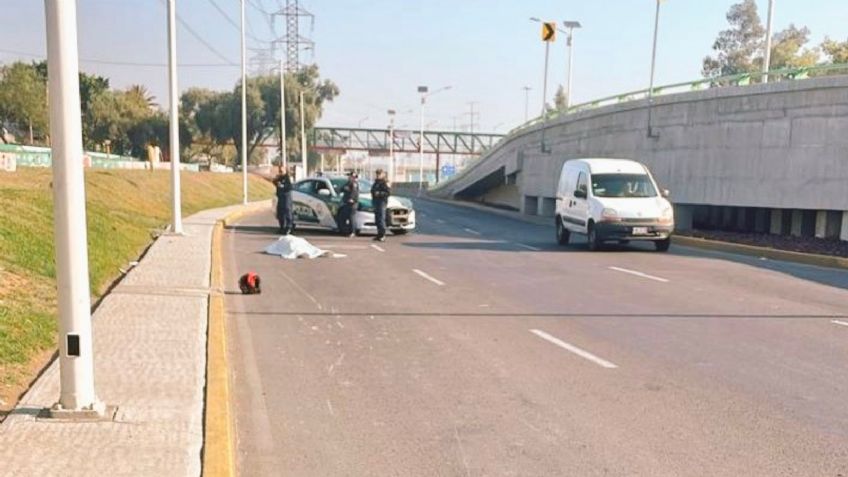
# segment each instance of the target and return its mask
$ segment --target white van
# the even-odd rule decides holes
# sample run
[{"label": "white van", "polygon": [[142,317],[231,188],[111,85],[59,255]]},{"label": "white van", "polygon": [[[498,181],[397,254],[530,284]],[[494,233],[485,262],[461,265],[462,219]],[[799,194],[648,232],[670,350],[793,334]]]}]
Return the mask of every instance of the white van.
[{"label": "white van", "polygon": [[556,237],[559,244],[568,244],[571,232],[587,235],[590,250],[597,250],[605,242],[613,241],[623,243],[633,240],[653,241],[657,251],[665,251],[669,248],[674,227],[673,207],[667,199],[668,191],[660,190],[647,167],[633,160],[600,158],[570,160],[564,163],[558,183],[556,206]]}]

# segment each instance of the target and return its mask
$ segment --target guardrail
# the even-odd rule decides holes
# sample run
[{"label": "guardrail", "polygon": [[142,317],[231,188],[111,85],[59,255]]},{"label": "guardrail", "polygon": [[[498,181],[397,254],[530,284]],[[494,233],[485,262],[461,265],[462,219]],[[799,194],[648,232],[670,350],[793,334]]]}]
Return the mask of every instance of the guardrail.
[{"label": "guardrail", "polygon": [[[653,87],[653,97],[669,94],[697,91],[730,86],[746,86],[756,84],[762,84],[763,76],[768,76],[769,82],[792,81],[824,76],[848,74],[848,63],[820,65],[811,67],[785,68],[772,70],[766,73],[762,72],[754,72],[700,79],[698,80],[658,86]],[[610,96],[571,106],[567,109],[551,110],[510,130],[499,142],[508,141],[532,127],[544,122],[572,114],[590,110],[605,106],[625,103],[648,98],[649,88],[638,90]],[[485,153],[469,164],[461,171],[447,180],[441,182],[433,188],[437,190],[451,182],[462,177],[484,158]],[[499,143],[493,145],[489,150],[495,150]]]},{"label": "guardrail", "polygon": [[[739,74],[701,79],[693,81],[657,86],[653,87],[653,98],[664,94],[706,90],[711,88],[731,86],[746,86],[756,84],[762,84],[763,77],[768,76],[769,82],[777,82],[804,79],[835,74],[848,74],[848,64],[829,64],[810,67],[786,68],[772,70],[766,73],[762,72],[743,73]],[[571,106],[567,109],[552,110],[510,130],[508,136],[544,121],[554,119],[565,115],[593,109],[598,107],[644,99],[648,98],[649,88],[643,89],[610,96]]]}]

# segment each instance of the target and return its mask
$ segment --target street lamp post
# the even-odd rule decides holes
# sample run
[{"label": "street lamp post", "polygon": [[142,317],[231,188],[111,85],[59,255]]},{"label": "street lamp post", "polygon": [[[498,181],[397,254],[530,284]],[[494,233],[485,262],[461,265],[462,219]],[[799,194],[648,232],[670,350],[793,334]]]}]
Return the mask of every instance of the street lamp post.
[{"label": "street lamp post", "polygon": [[300,91],[300,118],[301,140],[301,157],[302,166],[304,174],[308,175],[308,170],[307,159],[308,155],[306,139],[305,126],[306,119],[305,117],[304,96],[303,91]]},{"label": "street lamp post", "polygon": [[423,187],[424,177],[423,178],[424,170],[424,107],[427,97],[438,93],[444,91],[451,89],[451,86],[446,86],[438,89],[430,93],[427,86],[419,86],[417,91],[421,94],[421,100],[419,124],[420,129],[419,144],[419,194]]},{"label": "street lamp post", "polygon": [[362,128],[363,122],[369,119],[370,118],[366,116],[358,121],[358,128]]},{"label": "street lamp post", "polygon": [[394,148],[394,123],[396,111],[390,108],[387,112],[390,118],[389,127],[389,169],[388,173],[389,181],[393,183],[395,180],[395,171]]},{"label": "street lamp post", "polygon": [[763,82],[767,83],[769,79],[768,72],[770,68],[770,63],[772,39],[772,31],[774,8],[774,0],[769,0],[768,16],[767,23],[767,30],[765,46],[764,59],[762,71],[763,73]]},{"label": "street lamp post", "polygon": [[280,59],[280,97],[281,133],[281,165],[284,169],[288,169],[287,158],[287,149],[286,126],[285,92],[285,70],[284,61]]},{"label": "street lamp post", "polygon": [[576,28],[580,28],[583,26],[577,21],[564,21],[563,23],[566,28],[567,38],[568,58],[568,62],[567,66],[568,70],[567,76],[566,97],[566,102],[565,106],[567,111],[571,104],[572,96],[573,56],[573,30]]},{"label": "street lamp post", "polygon": [[241,161],[243,184],[243,203],[248,204],[247,158],[247,99],[246,91],[247,87],[246,76],[246,50],[245,27],[245,0],[241,0]]},{"label": "street lamp post", "polygon": [[659,18],[660,8],[662,0],[656,0],[656,8],[653,41],[651,65],[650,72],[650,77],[648,93],[648,137],[655,137],[652,128],[652,113],[653,97],[654,81],[656,57]]},{"label": "street lamp post", "polygon": [[168,0],[168,40],[169,74],[169,142],[171,166],[172,217],[172,234],[183,234],[181,210],[180,167],[179,126],[179,92],[177,82],[176,27],[176,9],[175,0]]},{"label": "street lamp post", "polygon": [[529,104],[529,92],[532,88],[528,86],[524,86],[523,89],[525,92],[525,101],[524,116],[524,120],[525,124],[528,121],[529,117],[529,112],[528,108]]},{"label": "street lamp post", "polygon": [[54,407],[54,413],[93,413],[101,417],[105,409],[95,396],[87,239],[85,189],[83,173],[83,153],[78,66],[76,2],[60,0],[44,0],[47,48],[50,134],[52,140],[54,220],[54,236],[58,301],[58,323],[60,379],[60,394],[58,403]]}]

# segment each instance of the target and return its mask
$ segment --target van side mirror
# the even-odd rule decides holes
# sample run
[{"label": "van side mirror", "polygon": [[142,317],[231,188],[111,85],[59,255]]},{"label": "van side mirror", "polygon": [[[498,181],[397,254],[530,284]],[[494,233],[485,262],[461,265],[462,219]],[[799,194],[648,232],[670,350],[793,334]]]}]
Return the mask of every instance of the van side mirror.
[{"label": "van side mirror", "polygon": [[322,189],[318,190],[318,195],[325,197],[329,197],[331,195],[329,190],[327,189]]},{"label": "van side mirror", "polygon": [[574,196],[575,198],[586,199],[587,197],[587,192],[584,190],[579,189],[574,191]]},{"label": "van side mirror", "polygon": [[670,191],[667,189],[662,189],[661,192],[662,197],[667,198],[670,196]]}]

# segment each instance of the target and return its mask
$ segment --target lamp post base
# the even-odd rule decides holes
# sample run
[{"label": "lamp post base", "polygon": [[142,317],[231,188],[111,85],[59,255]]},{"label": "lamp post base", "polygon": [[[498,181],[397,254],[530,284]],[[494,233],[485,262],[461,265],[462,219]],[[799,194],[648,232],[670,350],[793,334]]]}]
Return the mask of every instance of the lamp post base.
[{"label": "lamp post base", "polygon": [[58,403],[50,408],[44,409],[38,414],[38,419],[56,422],[90,422],[113,421],[117,411],[117,406],[108,405],[98,402],[89,408],[79,409],[65,409]]}]

